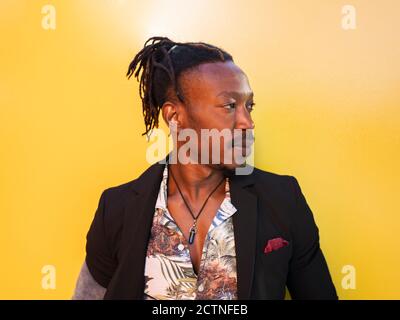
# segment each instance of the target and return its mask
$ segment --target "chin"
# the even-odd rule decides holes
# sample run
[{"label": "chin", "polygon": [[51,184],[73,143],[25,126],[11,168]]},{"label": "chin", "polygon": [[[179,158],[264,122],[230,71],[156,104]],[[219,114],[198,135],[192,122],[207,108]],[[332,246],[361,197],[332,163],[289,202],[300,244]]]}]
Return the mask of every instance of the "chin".
[{"label": "chin", "polygon": [[208,160],[209,166],[221,170],[226,170],[231,171],[241,167],[246,167],[246,159],[250,156],[251,152],[251,147],[244,147],[236,146],[229,150],[230,154],[226,160],[223,151],[220,153],[218,163],[212,163],[212,156]]},{"label": "chin", "polygon": [[[249,157],[250,153],[250,149],[234,148],[234,155],[232,161],[229,162],[231,163],[226,163],[225,164],[224,159],[221,159],[222,166],[228,170],[234,170],[241,167],[245,167],[246,165],[246,159]],[[242,162],[243,163],[239,163],[239,162],[235,160],[241,160]]]}]

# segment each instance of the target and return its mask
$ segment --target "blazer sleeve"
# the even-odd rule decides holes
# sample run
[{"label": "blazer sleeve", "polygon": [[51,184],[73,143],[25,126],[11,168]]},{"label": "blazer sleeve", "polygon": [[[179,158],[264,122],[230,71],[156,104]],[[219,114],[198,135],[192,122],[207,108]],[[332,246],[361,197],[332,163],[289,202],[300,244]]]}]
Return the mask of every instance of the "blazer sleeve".
[{"label": "blazer sleeve", "polygon": [[107,239],[106,232],[105,217],[107,206],[106,195],[108,190],[105,190],[101,195],[94,217],[86,237],[86,256],[85,261],[88,269],[96,282],[105,288],[107,288],[117,266],[117,263],[111,254],[110,245]]},{"label": "blazer sleeve", "polygon": [[293,214],[292,219],[293,254],[290,263],[287,285],[289,291],[292,299],[338,299],[337,293],[334,285],[324,256],[320,247],[319,238],[319,231],[314,219],[313,214],[302,192],[298,182],[295,177],[290,176],[291,183],[296,199],[296,208]]}]

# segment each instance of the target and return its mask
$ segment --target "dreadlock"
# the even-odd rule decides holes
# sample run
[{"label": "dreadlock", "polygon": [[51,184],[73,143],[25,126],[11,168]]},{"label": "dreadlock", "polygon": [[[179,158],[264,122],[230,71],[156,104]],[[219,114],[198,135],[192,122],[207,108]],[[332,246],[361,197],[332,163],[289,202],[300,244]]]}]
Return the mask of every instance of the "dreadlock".
[{"label": "dreadlock", "polygon": [[184,103],[184,99],[178,83],[179,76],[185,71],[204,63],[210,62],[233,61],[232,56],[223,50],[212,45],[202,42],[187,42],[183,43],[175,42],[166,37],[151,37],[145,43],[143,48],[139,51],[130,64],[126,75],[129,79],[134,74],[138,82],[140,79],[139,88],[139,94],[142,101],[142,106],[145,125],[146,130],[142,135],[150,136],[154,127],[158,128],[159,123],[158,120],[160,111],[162,106],[166,100],[170,89],[172,89],[180,101]]}]

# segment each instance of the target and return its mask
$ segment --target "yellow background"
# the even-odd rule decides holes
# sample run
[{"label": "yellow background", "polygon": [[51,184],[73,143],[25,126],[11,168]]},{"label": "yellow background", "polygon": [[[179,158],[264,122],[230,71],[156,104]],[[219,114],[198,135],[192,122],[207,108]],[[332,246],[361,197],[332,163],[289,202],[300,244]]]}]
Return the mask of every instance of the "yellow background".
[{"label": "yellow background", "polygon": [[[149,36],[164,35],[178,41],[205,41],[223,48],[232,54],[236,62],[247,74],[255,94],[256,166],[269,171],[296,176],[313,211],[321,234],[321,244],[341,299],[400,299],[399,253],[400,209],[398,188],[400,155],[400,42],[400,2],[387,0],[319,1],[230,1],[226,0],[174,1],[49,0],[45,1],[0,0],[0,214],[1,272],[0,299],[70,299],[84,255],[85,237],[103,189],[135,179],[149,164],[145,161],[146,140],[141,134],[144,130],[136,79],[129,81],[124,77],[130,62]],[[354,5],[357,11],[357,29],[345,31],[341,26],[341,7],[346,4]],[[43,30],[41,9],[47,3],[56,7],[56,30]],[[41,286],[43,265],[55,265],[56,272],[56,290],[44,290]],[[356,269],[356,289],[345,290],[341,285],[343,265],[353,265]]]}]

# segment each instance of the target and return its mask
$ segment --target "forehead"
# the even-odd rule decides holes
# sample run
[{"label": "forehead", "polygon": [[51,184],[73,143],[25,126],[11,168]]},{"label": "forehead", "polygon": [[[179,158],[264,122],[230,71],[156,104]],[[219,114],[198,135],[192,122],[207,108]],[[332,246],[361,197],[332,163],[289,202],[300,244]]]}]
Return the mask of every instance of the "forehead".
[{"label": "forehead", "polygon": [[226,62],[219,62],[205,63],[198,66],[194,69],[188,72],[182,77],[186,91],[192,99],[209,99],[216,98],[219,96],[233,96],[236,98],[235,93],[239,96],[247,96],[252,92],[246,75],[238,66],[231,61]]}]

